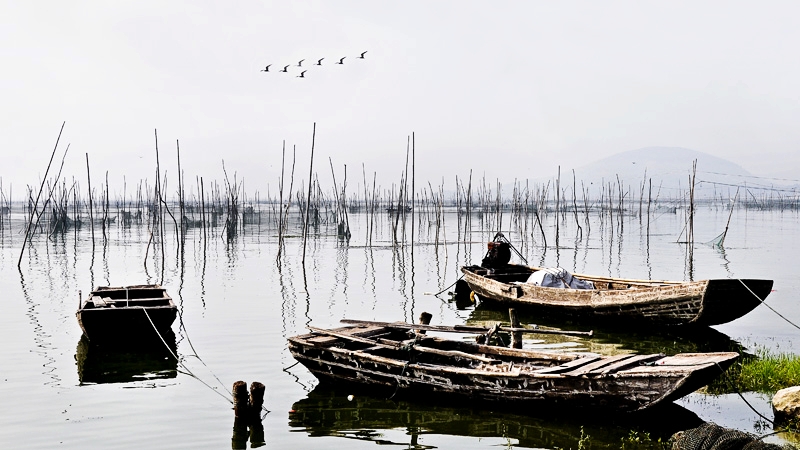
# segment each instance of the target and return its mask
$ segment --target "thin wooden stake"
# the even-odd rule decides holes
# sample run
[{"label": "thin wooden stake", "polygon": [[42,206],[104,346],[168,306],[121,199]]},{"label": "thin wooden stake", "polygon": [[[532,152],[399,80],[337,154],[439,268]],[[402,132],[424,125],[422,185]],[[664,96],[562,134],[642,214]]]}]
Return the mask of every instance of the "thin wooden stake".
[{"label": "thin wooden stake", "polygon": [[[26,243],[29,238],[30,228],[33,218],[33,214],[35,213],[38,206],[38,202],[44,187],[47,177],[49,171],[62,133],[66,122],[64,121],[61,128],[49,162],[45,173],[42,179],[42,183],[34,205],[34,207],[27,225],[25,238],[23,242],[18,262],[18,269],[21,269],[21,262],[24,252]],[[88,153],[87,155],[87,165],[88,163]]]},{"label": "thin wooden stake", "polygon": [[310,199],[312,190],[313,168],[313,163],[315,143],[315,138],[316,124],[314,121],[312,135],[312,144],[309,171],[309,179],[308,194],[306,200],[306,211],[304,224],[303,241],[303,248],[302,265],[305,266],[306,248],[307,243],[308,227],[310,204]]}]

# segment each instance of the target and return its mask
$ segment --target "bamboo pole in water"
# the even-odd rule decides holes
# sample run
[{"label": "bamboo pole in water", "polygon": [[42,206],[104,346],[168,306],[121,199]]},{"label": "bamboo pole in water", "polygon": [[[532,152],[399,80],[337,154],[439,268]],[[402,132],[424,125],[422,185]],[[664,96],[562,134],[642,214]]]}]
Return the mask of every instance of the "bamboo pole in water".
[{"label": "bamboo pole in water", "polygon": [[87,171],[88,188],[89,214],[90,226],[91,230],[92,242],[92,248],[94,253],[95,245],[94,222],[93,219],[93,199],[91,185],[91,181],[89,163],[88,153],[86,153]]},{"label": "bamboo pole in water", "polygon": [[278,224],[278,250],[276,258],[276,262],[279,262],[282,250],[283,240],[283,194],[284,188],[285,166],[285,140],[283,140],[282,148],[281,175],[279,181],[279,193]]},{"label": "bamboo pole in water", "polygon": [[110,206],[109,197],[109,192],[110,190],[108,180],[108,171],[106,171],[105,176],[105,193],[103,217],[103,236],[104,244],[106,243],[108,238],[106,232],[109,225],[109,218],[108,214]]},{"label": "bamboo pole in water", "polygon": [[[161,197],[162,197],[161,190],[160,164],[157,137],[157,129],[154,129],[155,148],[156,158],[156,180],[155,185],[154,200],[157,204],[153,211],[158,211],[158,229],[161,251],[161,257],[162,273],[163,273],[165,253],[164,242],[164,234],[163,213]],[[163,276],[161,281],[163,282]]]},{"label": "bamboo pole in water", "polygon": [[415,202],[415,134],[416,133],[412,132],[412,173],[411,204],[411,246],[411,253],[413,257],[414,243],[415,221],[415,211],[416,207]]},{"label": "bamboo pole in water", "polygon": [[[55,191],[62,172],[66,156],[70,147],[69,143],[62,157],[62,160],[59,169],[52,187],[49,191],[47,200],[44,203],[41,213],[37,213],[37,218],[35,226],[33,226],[32,231],[33,233],[39,226],[39,222],[41,218],[42,214],[44,214],[49,204],[53,200],[53,195]],[[66,226],[66,223],[63,224]]]},{"label": "bamboo pole in water", "polygon": [[315,142],[316,123],[314,122],[312,134],[312,141],[311,154],[309,168],[309,181],[308,194],[306,200],[306,206],[303,236],[303,248],[302,263],[305,267],[305,261],[307,241],[310,200],[312,190],[313,168],[313,162]]},{"label": "bamboo pole in water", "polygon": [[577,202],[576,191],[576,178],[575,171],[573,168],[573,208],[574,216],[579,233],[582,240],[583,231],[578,218]]},{"label": "bamboo pole in water", "polygon": [[203,233],[204,249],[207,242],[207,235],[206,212],[205,195],[204,188],[203,177],[200,177],[200,193],[201,209],[202,231]]},{"label": "bamboo pole in water", "polygon": [[291,174],[286,206],[283,208],[282,213],[284,216],[282,222],[283,226],[283,230],[281,236],[281,245],[283,242],[283,237],[285,234],[286,226],[287,226],[289,210],[291,205],[291,196],[293,189],[293,180],[295,171],[296,155],[296,146],[293,145],[293,157]]},{"label": "bamboo pole in water", "polygon": [[365,245],[368,245],[369,239],[369,231],[370,233],[369,225],[370,219],[368,198],[367,189],[367,182],[365,172],[365,166],[362,161],[362,175],[364,186],[364,207],[366,223],[365,230],[366,230]]},{"label": "bamboo pole in water", "polygon": [[378,205],[377,202],[377,196],[376,191],[377,193],[376,178],[376,172],[373,172],[373,181],[371,209],[369,231],[369,242],[370,248],[372,245],[372,240],[374,229],[374,223],[376,210]]},{"label": "bamboo pole in water", "polygon": [[[177,163],[178,169],[178,192],[179,210],[179,214],[181,234],[183,234],[183,230],[185,229],[184,219],[185,215],[184,206],[183,183],[181,170],[180,155],[179,140],[176,140]],[[179,239],[178,243],[179,247],[181,242]]]},{"label": "bamboo pole in water", "polygon": [[[22,268],[21,267],[21,262],[24,252],[27,240],[29,239],[30,229],[33,218],[33,214],[35,213],[38,203],[39,198],[42,192],[49,171],[62,133],[65,125],[65,121],[64,121],[61,128],[55,145],[48,164],[47,168],[43,177],[41,186],[35,202],[34,203],[34,209],[31,213],[26,229],[26,233],[25,238],[23,242],[20,254],[18,261],[18,269]],[[88,153],[87,155],[87,165],[88,163]]]}]

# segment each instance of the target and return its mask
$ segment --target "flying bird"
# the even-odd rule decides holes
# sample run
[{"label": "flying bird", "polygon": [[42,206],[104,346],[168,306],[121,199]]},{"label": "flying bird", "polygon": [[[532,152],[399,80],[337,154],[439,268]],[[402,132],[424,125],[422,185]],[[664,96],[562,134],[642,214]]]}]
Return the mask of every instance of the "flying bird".
[{"label": "flying bird", "polygon": [[343,60],[347,57],[343,57],[335,64],[343,64]]},{"label": "flying bird", "polygon": [[297,66],[300,67],[302,67],[302,62],[305,60],[303,59],[299,61]]},{"label": "flying bird", "polygon": [[281,72],[288,72],[288,67],[291,65],[286,65]]},{"label": "flying bird", "polygon": [[359,57],[359,59],[365,59],[365,55],[367,52],[368,51],[364,51],[364,53],[363,51]]},{"label": "flying bird", "polygon": [[300,75],[296,76],[298,77],[305,78],[304,75],[305,74],[307,70],[305,70],[301,72]]},{"label": "flying bird", "polygon": [[319,59],[316,65],[322,65],[322,61],[326,58],[323,58]]},{"label": "flying bird", "polygon": [[260,70],[264,72],[269,72],[269,69],[272,64],[268,65],[265,68],[265,69]]}]

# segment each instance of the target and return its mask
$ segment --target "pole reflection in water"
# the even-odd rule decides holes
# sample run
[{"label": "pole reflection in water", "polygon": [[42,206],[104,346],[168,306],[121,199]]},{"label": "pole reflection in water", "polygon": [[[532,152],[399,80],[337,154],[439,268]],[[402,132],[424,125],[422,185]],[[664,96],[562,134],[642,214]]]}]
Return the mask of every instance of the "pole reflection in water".
[{"label": "pole reflection in water", "polygon": [[615,417],[553,417],[549,411],[531,411],[531,415],[522,415],[460,407],[443,406],[422,402],[397,401],[363,395],[352,397],[343,391],[320,386],[309,393],[307,397],[294,403],[289,415],[289,425],[293,432],[305,432],[311,437],[329,436],[374,442],[379,445],[396,445],[411,449],[430,449],[453,443],[453,439],[442,439],[441,436],[496,438],[500,446],[504,442],[520,448],[574,448],[583,435],[591,436],[593,449],[618,449],[620,445],[619,436],[626,434],[628,430],[635,429],[648,433],[651,439],[668,439],[674,432],[698,426],[703,421],[691,411],[675,404],[670,404],[649,413]]},{"label": "pole reflection in water", "polygon": [[83,335],[78,343],[75,357],[79,381],[80,385],[114,383],[126,383],[177,378],[177,362],[170,352],[176,353],[176,335],[171,332],[162,336],[170,349],[168,350],[160,340],[120,344],[93,344]]},{"label": "pole reflection in water", "polygon": [[231,441],[231,448],[234,450],[246,449],[249,439],[250,448],[257,448],[265,446],[266,444],[263,422],[258,421],[249,425],[243,421],[235,418]]}]

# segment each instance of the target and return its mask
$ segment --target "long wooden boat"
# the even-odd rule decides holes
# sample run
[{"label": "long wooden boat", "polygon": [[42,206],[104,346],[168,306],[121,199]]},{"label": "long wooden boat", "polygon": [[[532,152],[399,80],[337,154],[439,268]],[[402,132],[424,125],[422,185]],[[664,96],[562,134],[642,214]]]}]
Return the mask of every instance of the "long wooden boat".
[{"label": "long wooden boat", "polygon": [[135,285],[120,287],[98,287],[80,304],[76,314],[78,322],[85,336],[94,343],[105,341],[110,343],[135,339],[156,338],[171,333],[171,327],[177,315],[177,307],[164,288],[159,285]]},{"label": "long wooden boat", "polygon": [[485,345],[424,335],[412,330],[430,331],[458,331],[460,327],[441,327],[401,323],[374,323],[344,320],[354,325],[331,329],[309,328],[311,333],[290,337],[288,341],[290,353],[323,383],[348,384],[367,390],[381,390],[387,394],[420,398],[439,396],[452,400],[493,404],[504,409],[521,409],[541,407],[579,409],[603,409],[628,412],[642,410],[680,398],[706,385],[733,363],[739,356],[733,352],[705,353],[689,353],[667,356],[660,354],[603,356],[595,354],[545,352]]},{"label": "long wooden boat", "polygon": [[572,274],[576,279],[593,282],[594,289],[578,289],[547,287],[526,283],[530,276],[543,268],[506,263],[502,268],[490,269],[479,266],[466,266],[461,268],[464,283],[482,300],[502,303],[513,306],[537,309],[547,314],[569,317],[583,317],[593,319],[601,319],[605,322],[621,322],[628,326],[639,324],[680,325],[686,324],[715,325],[726,323],[741,317],[760,305],[771,291],[773,280],[757,279],[714,279],[686,282],[625,279],[579,274]]}]

